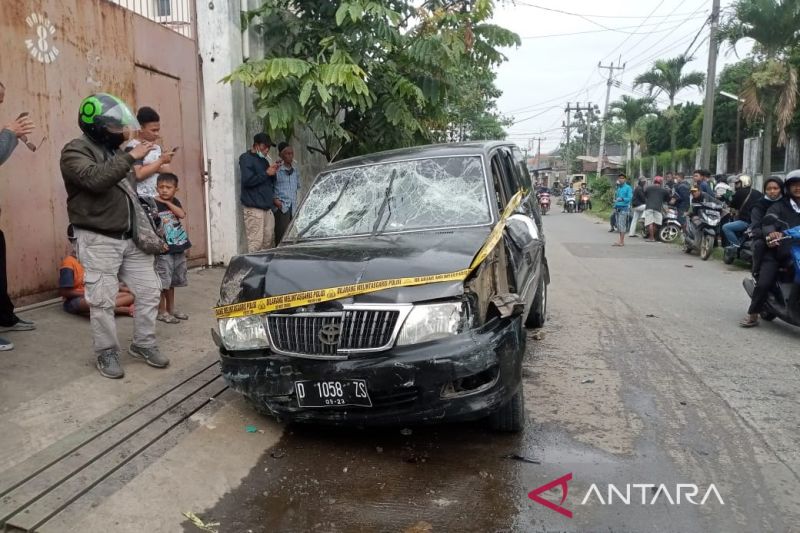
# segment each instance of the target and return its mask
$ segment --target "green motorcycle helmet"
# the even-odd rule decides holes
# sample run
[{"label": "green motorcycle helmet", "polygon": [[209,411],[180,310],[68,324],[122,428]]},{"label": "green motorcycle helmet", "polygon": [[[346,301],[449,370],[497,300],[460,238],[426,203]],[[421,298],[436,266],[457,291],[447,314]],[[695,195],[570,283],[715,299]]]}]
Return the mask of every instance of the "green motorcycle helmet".
[{"label": "green motorcycle helmet", "polygon": [[108,93],[98,93],[85,98],[80,104],[78,121],[81,131],[94,142],[112,150],[119,148],[121,144],[131,137],[140,129],[140,125],[128,106],[120,99]]}]

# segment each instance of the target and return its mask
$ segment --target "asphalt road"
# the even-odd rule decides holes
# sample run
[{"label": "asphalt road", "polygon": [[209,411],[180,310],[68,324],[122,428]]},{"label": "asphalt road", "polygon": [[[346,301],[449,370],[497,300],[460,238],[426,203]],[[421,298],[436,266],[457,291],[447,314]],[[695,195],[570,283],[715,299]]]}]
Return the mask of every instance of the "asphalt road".
[{"label": "asphalt road", "polygon": [[[800,522],[800,391],[799,329],[777,322],[746,331],[736,326],[748,303],[741,285],[745,272],[687,255],[675,246],[631,240],[625,248],[612,248],[606,224],[585,215],[552,213],[545,218],[552,279],[549,297],[549,321],[539,341],[530,332],[525,367],[525,392],[529,423],[522,436],[493,435],[478,424],[376,431],[287,426],[275,445],[262,455],[239,485],[202,513],[220,522],[220,532],[313,531],[796,531]],[[571,519],[528,498],[530,490],[571,473],[564,508],[573,514]],[[686,501],[692,487],[684,487],[678,504],[678,483],[697,485],[696,505]],[[613,504],[608,501],[610,482],[624,497],[631,484],[629,505],[615,493]],[[544,499],[561,504],[560,487],[542,493]]]}]

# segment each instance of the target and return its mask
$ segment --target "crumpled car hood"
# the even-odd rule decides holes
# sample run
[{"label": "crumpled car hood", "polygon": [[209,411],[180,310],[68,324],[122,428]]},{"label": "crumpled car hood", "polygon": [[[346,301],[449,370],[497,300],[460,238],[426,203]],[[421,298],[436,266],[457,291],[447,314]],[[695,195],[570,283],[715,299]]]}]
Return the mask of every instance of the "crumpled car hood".
[{"label": "crumpled car hood", "polygon": [[[294,292],[335,287],[356,283],[403,277],[421,276],[452,272],[467,268],[490,233],[490,227],[484,227],[303,242],[281,246],[261,253],[238,256],[231,260],[222,284],[219,304],[224,305]],[[463,282],[441,282],[421,286],[393,288],[341,300],[347,303],[408,303],[457,296],[463,294]]]}]

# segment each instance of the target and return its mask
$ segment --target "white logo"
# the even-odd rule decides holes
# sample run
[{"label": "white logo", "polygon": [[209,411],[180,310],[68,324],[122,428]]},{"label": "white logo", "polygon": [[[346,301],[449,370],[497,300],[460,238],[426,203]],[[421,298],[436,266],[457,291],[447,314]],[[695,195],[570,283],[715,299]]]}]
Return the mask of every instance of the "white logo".
[{"label": "white logo", "polygon": [[25,43],[32,57],[38,61],[47,64],[53,62],[59,54],[59,50],[48,41],[55,33],[55,28],[51,22],[43,15],[34,13],[25,19],[27,24],[30,28],[35,29],[36,38],[32,39],[26,39]]}]

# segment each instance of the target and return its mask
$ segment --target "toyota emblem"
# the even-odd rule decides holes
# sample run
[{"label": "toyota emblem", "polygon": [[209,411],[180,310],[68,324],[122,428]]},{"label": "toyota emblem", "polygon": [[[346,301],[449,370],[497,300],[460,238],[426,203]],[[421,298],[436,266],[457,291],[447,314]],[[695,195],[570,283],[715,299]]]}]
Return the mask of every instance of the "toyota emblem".
[{"label": "toyota emblem", "polygon": [[338,345],[340,333],[340,325],[332,323],[323,325],[318,336],[320,340],[324,345],[333,346]]}]

